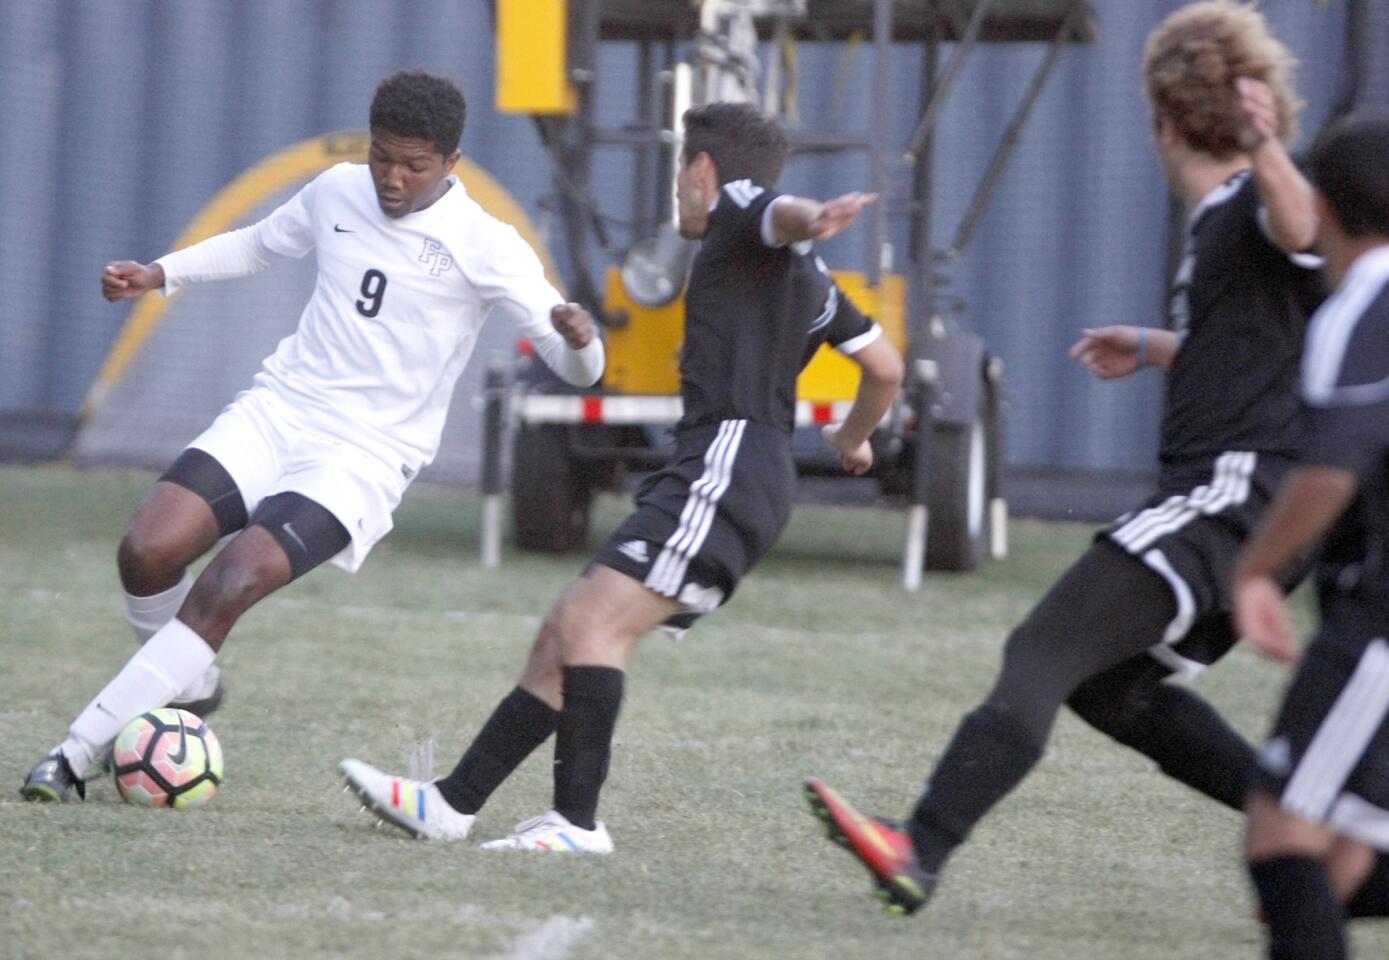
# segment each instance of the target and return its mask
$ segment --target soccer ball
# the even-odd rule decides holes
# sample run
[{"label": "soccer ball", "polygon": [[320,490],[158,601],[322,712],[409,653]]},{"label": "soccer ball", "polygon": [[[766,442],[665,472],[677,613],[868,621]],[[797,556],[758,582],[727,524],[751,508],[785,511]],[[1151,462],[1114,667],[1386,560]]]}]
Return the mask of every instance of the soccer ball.
[{"label": "soccer ball", "polygon": [[206,803],[216,791],[223,774],[222,752],[216,736],[201,718],[185,710],[166,708],[147,712],[129,723],[118,736],[113,746],[113,763],[116,786],[123,799],[132,804],[185,810]]}]

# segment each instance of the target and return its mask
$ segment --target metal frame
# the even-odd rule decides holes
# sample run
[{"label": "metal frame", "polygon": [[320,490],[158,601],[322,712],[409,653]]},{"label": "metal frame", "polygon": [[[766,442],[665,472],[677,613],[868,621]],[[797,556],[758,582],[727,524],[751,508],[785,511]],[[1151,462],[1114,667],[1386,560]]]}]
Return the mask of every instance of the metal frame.
[{"label": "metal frame", "polygon": [[[620,7],[625,0],[571,0],[571,77],[578,91],[578,108],[573,118],[535,117],[543,141],[552,153],[574,296],[593,305],[601,303],[589,263],[588,236],[590,229],[605,250],[611,250],[605,224],[592,202],[592,159],[595,146],[628,145],[636,152],[632,210],[638,235],[649,234],[670,212],[668,191],[659,188],[660,172],[673,167],[673,119],[666,116],[663,82],[676,63],[675,44],[699,25],[687,2],[682,15],[675,4],[652,0],[630,4],[630,20],[608,25],[607,37],[636,40],[639,54],[638,125],[620,128],[597,127],[594,120],[598,45],[605,37],[604,4]],[[910,244],[905,272],[908,278],[909,399],[923,437],[934,407],[933,361],[925,355],[933,327],[938,327],[936,257],[931,245],[934,178],[934,135],[943,107],[977,43],[1004,38],[1008,28],[989,23],[995,0],[975,0],[966,18],[961,13],[960,0],[924,0],[909,10],[923,50],[922,115],[903,158],[911,169]],[[792,143],[798,151],[833,152],[861,149],[869,154],[871,189],[886,196],[890,182],[890,157],[899,156],[887,146],[891,44],[908,29],[891,0],[871,0],[873,107],[866,134],[826,131],[792,132]],[[957,258],[970,241],[1066,41],[1093,37],[1093,12],[1088,0],[1071,1],[963,216],[945,258]],[[992,359],[983,374],[989,424],[990,510],[996,527],[1002,526],[1007,510],[997,472],[1002,465],[1001,364]],[[910,503],[903,583],[911,590],[919,584],[921,567],[911,559],[924,551],[927,523],[924,443],[920,443]],[[865,236],[864,270],[875,285],[883,274],[887,232],[886,203],[871,207]],[[834,29],[848,29],[842,12],[856,5],[836,0],[809,0],[827,7],[816,23],[823,30],[835,12]],[[1017,23],[1018,36],[1040,39],[1036,18]],[[1006,550],[1006,530],[996,529],[991,550],[997,557]],[[938,70],[942,42],[958,40],[943,70]],[[504,391],[489,384],[488,396],[501,402]],[[487,424],[494,423],[490,403]]]}]

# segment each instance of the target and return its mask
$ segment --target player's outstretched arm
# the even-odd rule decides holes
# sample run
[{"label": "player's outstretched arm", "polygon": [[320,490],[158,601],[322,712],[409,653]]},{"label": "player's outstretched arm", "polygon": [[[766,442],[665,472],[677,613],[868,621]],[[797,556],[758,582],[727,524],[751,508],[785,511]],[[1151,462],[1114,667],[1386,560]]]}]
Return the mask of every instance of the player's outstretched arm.
[{"label": "player's outstretched arm", "polygon": [[842,465],[849,474],[858,475],[866,473],[874,463],[869,437],[886,414],[902,385],[904,373],[904,365],[898,353],[885,337],[880,336],[850,357],[861,366],[862,376],[853,402],[847,415],[841,423],[822,427],[822,437],[840,453]]},{"label": "player's outstretched arm", "polygon": [[829,239],[850,226],[863,208],[878,200],[878,194],[854,192],[823,202],[800,197],[782,197],[777,199],[772,208],[773,237],[779,246],[810,240],[815,241]]},{"label": "player's outstretched arm", "polygon": [[1326,466],[1305,466],[1290,472],[1266,515],[1241,552],[1232,577],[1232,594],[1237,632],[1262,652],[1275,659],[1290,662],[1297,658],[1297,645],[1283,603],[1282,593],[1276,579],[1279,573],[1322,538],[1353,500],[1359,483],[1355,472]]},{"label": "player's outstretched arm", "polygon": [[1316,241],[1317,224],[1312,187],[1293,162],[1277,132],[1277,113],[1273,92],[1266,83],[1242,76],[1236,80],[1242,118],[1240,137],[1242,146],[1250,156],[1262,204],[1267,213],[1270,239],[1288,253],[1309,251]]},{"label": "player's outstretched arm", "polygon": [[146,265],[131,261],[115,261],[109,263],[104,267],[101,278],[102,295],[110,302],[138,297],[151,290],[165,286],[165,274],[162,266],[157,263]]},{"label": "player's outstretched arm", "polygon": [[1180,339],[1174,332],[1159,328],[1148,328],[1129,325],[1115,325],[1098,328],[1083,328],[1081,339],[1068,351],[1070,358],[1079,361],[1093,374],[1103,379],[1119,378],[1136,372],[1146,366],[1169,369],[1180,345]]}]

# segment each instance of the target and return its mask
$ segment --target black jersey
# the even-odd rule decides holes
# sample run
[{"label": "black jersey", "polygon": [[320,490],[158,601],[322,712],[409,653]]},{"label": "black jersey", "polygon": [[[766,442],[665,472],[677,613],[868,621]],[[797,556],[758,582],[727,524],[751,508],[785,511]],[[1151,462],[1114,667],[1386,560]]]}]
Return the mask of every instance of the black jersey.
[{"label": "black jersey", "polygon": [[779,194],[745,180],[725,184],[709,217],[708,231],[694,260],[686,294],[685,338],[680,361],[683,413],[677,432],[726,420],[749,420],[778,427],[790,433],[794,422],[795,382],[807,343],[808,330],[823,313],[831,283],[818,272],[808,245],[769,246],[769,205]]},{"label": "black jersey", "polygon": [[[800,362],[800,370],[808,365],[824,343],[847,355],[852,355],[882,334],[882,330],[869,318],[860,312],[834,281],[827,266],[820,257],[812,255],[801,259],[807,263],[797,263],[797,273],[805,272],[805,277],[797,282],[797,295],[804,301],[800,315],[811,317]],[[813,271],[805,270],[807,264],[814,267]]]},{"label": "black jersey", "polygon": [[1303,368],[1303,396],[1308,408],[1308,431],[1303,458],[1307,464],[1332,466],[1351,471],[1360,479],[1357,497],[1323,543],[1316,571],[1323,606],[1345,599],[1368,602],[1372,621],[1381,633],[1389,623],[1389,465],[1389,247],[1380,247],[1356,260],[1339,290],[1319,310],[1310,325]]},{"label": "black jersey", "polygon": [[1301,437],[1301,409],[1297,392],[1297,369],[1307,320],[1323,296],[1318,258],[1284,252],[1267,238],[1254,176],[1246,170],[1208,196],[1192,215],[1185,254],[1173,286],[1169,311],[1170,326],[1184,338],[1169,371],[1162,427],[1160,459],[1165,468],[1181,468],[1236,450],[1296,457]]}]

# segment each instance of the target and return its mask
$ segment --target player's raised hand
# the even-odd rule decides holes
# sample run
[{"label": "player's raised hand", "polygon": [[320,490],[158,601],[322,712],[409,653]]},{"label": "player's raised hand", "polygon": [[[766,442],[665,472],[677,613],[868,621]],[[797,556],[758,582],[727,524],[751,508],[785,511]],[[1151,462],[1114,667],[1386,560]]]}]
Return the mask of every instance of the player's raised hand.
[{"label": "player's raised hand", "polygon": [[1270,139],[1277,139],[1277,108],[1273,92],[1266,83],[1249,77],[1238,77],[1235,81],[1235,88],[1238,95],[1241,120],[1239,135],[1240,147],[1246,151],[1253,151]]},{"label": "player's raised hand", "polygon": [[1282,590],[1272,578],[1265,576],[1253,576],[1237,579],[1233,589],[1233,600],[1236,630],[1239,635],[1266,656],[1279,662],[1294,663],[1299,657],[1299,648],[1288,617]]},{"label": "player's raised hand", "polygon": [[842,465],[846,472],[856,476],[864,474],[872,467],[873,459],[871,444],[866,440],[856,444],[849,444],[841,433],[842,424],[832,424],[822,427],[822,437],[839,452]]},{"label": "player's raised hand", "polygon": [[163,268],[157,264],[148,267],[133,261],[117,261],[106,264],[101,277],[102,292],[104,297],[111,302],[138,297],[148,291],[163,286],[165,281]]},{"label": "player's raised hand", "polygon": [[1138,327],[1126,325],[1117,325],[1083,330],[1083,336],[1069,351],[1070,358],[1079,361],[1093,374],[1104,379],[1118,378],[1136,372],[1139,368],[1139,358],[1140,332]]},{"label": "player's raised hand", "polygon": [[838,234],[848,227],[856,218],[863,208],[875,202],[878,198],[877,193],[867,193],[853,192],[824,202],[809,227],[810,238],[814,240],[825,240]]},{"label": "player's raised hand", "polygon": [[553,307],[551,311],[551,321],[554,328],[565,340],[572,349],[579,349],[587,345],[596,334],[596,327],[591,316],[585,308],[575,303],[564,303]]}]

